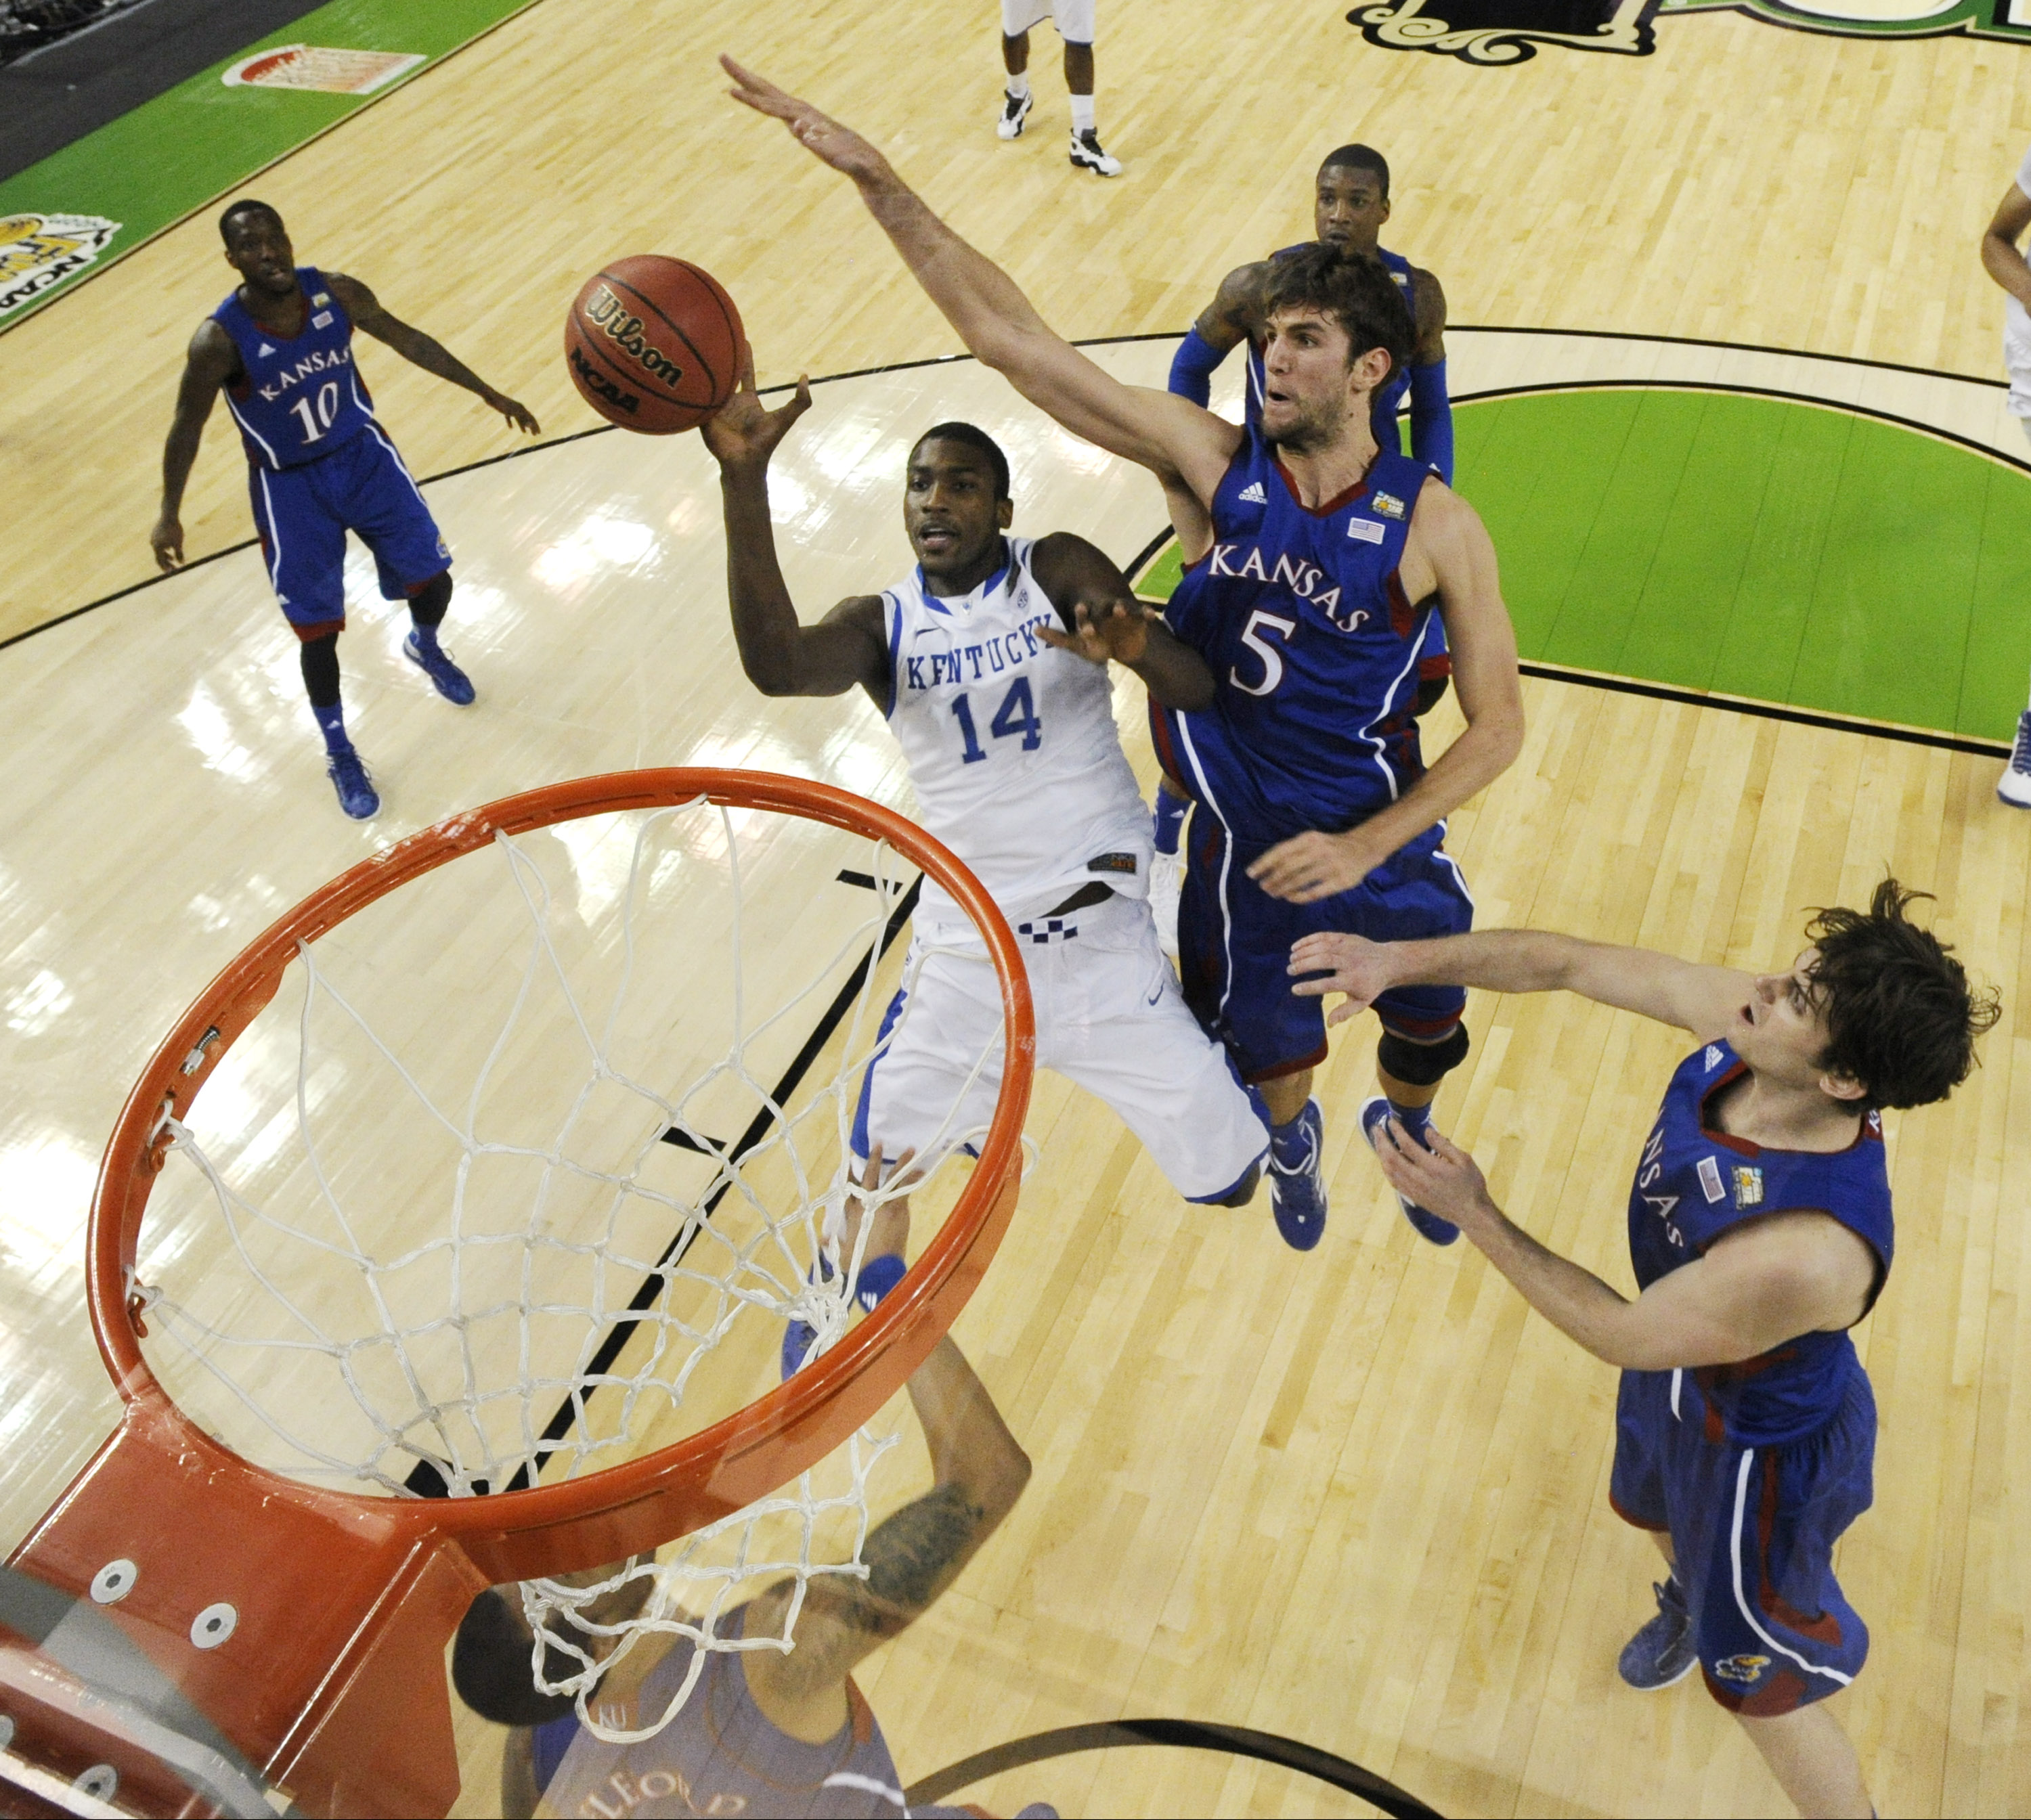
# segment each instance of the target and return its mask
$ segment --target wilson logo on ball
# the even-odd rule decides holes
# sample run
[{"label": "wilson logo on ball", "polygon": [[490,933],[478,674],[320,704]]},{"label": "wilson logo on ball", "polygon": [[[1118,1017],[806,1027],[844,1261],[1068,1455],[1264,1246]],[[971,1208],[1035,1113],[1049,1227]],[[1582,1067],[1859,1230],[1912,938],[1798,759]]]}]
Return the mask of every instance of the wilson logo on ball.
[{"label": "wilson logo on ball", "polygon": [[618,298],[602,284],[586,307],[586,315],[602,331],[603,334],[650,376],[674,388],[684,377],[684,367],[652,346],[643,337],[643,318],[627,311]]}]

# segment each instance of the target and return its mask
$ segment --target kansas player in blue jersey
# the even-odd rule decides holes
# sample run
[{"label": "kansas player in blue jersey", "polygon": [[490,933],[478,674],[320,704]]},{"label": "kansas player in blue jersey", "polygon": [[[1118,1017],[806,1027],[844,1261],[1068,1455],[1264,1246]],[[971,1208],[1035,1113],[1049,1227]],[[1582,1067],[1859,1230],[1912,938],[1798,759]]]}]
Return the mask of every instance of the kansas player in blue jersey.
[{"label": "kansas player in blue jersey", "polygon": [[[851,179],[914,274],[974,354],[1072,433],[1151,470],[1162,485],[1189,568],[1167,616],[1214,672],[1215,699],[1203,709],[1154,713],[1160,757],[1195,800],[1180,935],[1187,999],[1263,1093],[1273,1119],[1270,1182],[1279,1230],[1300,1249],[1317,1243],[1326,1215],[1322,1115],[1309,1096],[1312,1071],[1327,1051],[1318,1003],[1291,994],[1284,968],[1293,941],[1311,931],[1352,927],[1394,939],[1468,928],[1472,903],[1442,843],[1444,817],[1500,775],[1521,750],[1522,716],[1513,631],[1500,594],[1494,550],[1477,513],[1418,461],[1379,447],[1370,420],[1370,395],[1409,359],[1414,330],[1396,287],[1381,266],[1315,247],[1276,262],[1268,310],[1261,424],[1245,430],[1181,396],[1123,383],[1049,329],[1007,275],[941,223],[868,142],[799,99],[724,58],[737,99],[784,122],[802,146]],[[1422,1123],[1444,1075],[1466,1055],[1463,992],[1419,987],[1383,998],[1380,1109]],[[1447,629],[1466,731],[1427,768],[1413,711],[1421,641],[1435,613]],[[1442,1243],[1453,1230],[1407,1204],[1414,1225]]]},{"label": "kansas player in blue jersey", "polygon": [[[1453,422],[1446,380],[1445,296],[1437,276],[1379,245],[1379,233],[1391,214],[1389,168],[1383,154],[1356,143],[1337,147],[1323,159],[1314,183],[1314,241],[1293,246],[1231,271],[1179,347],[1170,370],[1168,389],[1204,406],[1209,403],[1211,378],[1237,345],[1247,346],[1247,372],[1243,397],[1245,420],[1259,425],[1264,385],[1265,307],[1276,262],[1314,244],[1336,248],[1346,257],[1380,259],[1411,309],[1416,336],[1410,359],[1370,393],[1370,426],[1380,446],[1393,452],[1401,448],[1398,414],[1409,398],[1411,452],[1450,486],[1453,479]],[[1420,660],[1416,713],[1429,712],[1444,694],[1452,669],[1440,619],[1433,616]],[[1170,953],[1176,956],[1176,921],[1181,862],[1175,859],[1152,870],[1152,900]],[[1183,794],[1159,784],[1155,833],[1160,854],[1176,854],[1189,801]]]},{"label": "kansas player in blue jersey", "polygon": [[1808,928],[1813,943],[1787,969],[1761,977],[1643,951],[1514,929],[1380,946],[1348,935],[1315,935],[1295,945],[1290,966],[1300,994],[1347,993],[1335,1020],[1405,986],[1439,984],[1507,993],[1565,989],[1690,1031],[1700,1044],[1674,1073],[1638,1161],[1627,1211],[1635,1299],[1538,1245],[1496,1208],[1473,1159],[1429,1127],[1420,1141],[1392,1120],[1377,1153],[1399,1193],[1457,1223],[1544,1317],[1622,1374],[1611,1498],[1619,1515],[1654,1535],[1670,1566],[1656,1614],[1622,1652],[1623,1678],[1642,1690],[1666,1686],[1700,1666],[1710,1694],[1738,1718],[1802,1814],[1865,1816],[1873,1811],[1855,1751],[1820,1700],[1851,1684],[1866,1655],[1869,1633],[1834,1577],[1834,1544],[1871,1502],[1876,1416],[1869,1383],[1847,1333],[1880,1295],[1892,1261],[1895,1230],[1879,1110],[1943,1101],[1973,1065],[1975,1038],[1999,1015],[1992,994],[1976,993],[1946,947],[1906,917],[1912,892],[1886,879],[1866,911],[1824,910]]},{"label": "kansas player in blue jersey", "polygon": [[192,337],[165,454],[162,509],[149,540],[162,570],[171,571],[184,561],[180,503],[214,399],[223,392],[247,452],[253,515],[278,600],[300,642],[303,679],[328,750],[328,769],[345,814],[362,820],[378,813],[380,800],[345,728],[336,640],[345,625],[343,563],[347,531],[357,534],[375,554],[382,596],[408,602],[413,625],[402,649],[447,700],[462,706],[475,701],[474,686],[438,642],[452,593],[449,552],[414,481],[379,423],[352,355],[355,328],[375,337],[415,364],[474,393],[519,429],[535,434],[539,425],[524,405],[490,387],[430,337],[388,312],[365,285],[344,274],[297,266],[281,216],[266,203],[244,199],[228,207],[219,221],[227,259],[243,281]]},{"label": "kansas player in blue jersey", "polygon": [[[826,1574],[810,1580],[800,1613],[792,1610],[798,1582],[787,1579],[717,1621],[719,1635],[792,1636],[793,1647],[711,1653],[683,1706],[659,1733],[630,1745],[607,1744],[579,1724],[570,1699],[538,1692],[531,1673],[535,1639],[512,1590],[480,1594],[461,1626],[453,1654],[453,1681],[466,1704],[494,1722],[509,1725],[498,1811],[511,1818],[542,1812],[591,1820],[623,1812],[637,1820],[661,1815],[881,1816],[977,1813],[978,1809],[904,1804],[904,1782],[879,1723],[852,1679],[853,1668],[930,1609],[1012,1510],[1030,1476],[1030,1463],[956,1343],[945,1337],[910,1379],[907,1388],[927,1443],[936,1483],[930,1491],[874,1526],[863,1548],[866,1577]],[[667,1709],[692,1664],[692,1645],[667,1632],[643,1636],[609,1669],[591,1703],[610,1729],[641,1729]],[[618,1626],[643,1610],[653,1583],[645,1572],[584,1609],[588,1625]],[[900,1252],[902,1239],[894,1226],[870,1236],[870,1253]],[[604,1660],[615,1639],[587,1631],[586,1653]],[[1056,1810],[1041,1803],[1024,1808],[1019,1820],[1056,1820]],[[572,1579],[586,1585],[620,1576],[619,1565]],[[568,1658],[550,1666],[553,1680],[578,1670]]]}]

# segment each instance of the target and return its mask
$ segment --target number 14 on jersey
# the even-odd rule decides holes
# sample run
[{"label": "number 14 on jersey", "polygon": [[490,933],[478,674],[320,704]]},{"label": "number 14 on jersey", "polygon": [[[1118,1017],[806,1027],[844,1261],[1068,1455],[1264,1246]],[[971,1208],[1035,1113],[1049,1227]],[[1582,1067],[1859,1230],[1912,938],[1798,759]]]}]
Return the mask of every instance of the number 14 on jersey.
[{"label": "number 14 on jersey", "polygon": [[[1035,750],[1041,744],[1041,721],[1036,714],[1029,677],[1019,676],[1011,684],[989,724],[989,736],[997,739],[1021,735],[1022,750]],[[951,711],[959,724],[963,742],[963,761],[968,764],[982,761],[989,755],[979,741],[968,694],[962,693],[953,701]]]}]

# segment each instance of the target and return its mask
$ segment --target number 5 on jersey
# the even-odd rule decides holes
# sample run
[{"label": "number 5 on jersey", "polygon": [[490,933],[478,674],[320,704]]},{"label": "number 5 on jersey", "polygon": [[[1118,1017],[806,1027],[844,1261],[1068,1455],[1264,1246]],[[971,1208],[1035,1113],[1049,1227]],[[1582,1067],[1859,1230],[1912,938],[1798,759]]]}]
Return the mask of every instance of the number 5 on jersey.
[{"label": "number 5 on jersey", "polygon": [[[1011,684],[989,726],[991,738],[1001,739],[1021,734],[1023,750],[1035,750],[1041,744],[1041,721],[1036,713],[1029,678],[1019,676]],[[962,692],[953,702],[951,711],[960,724],[963,741],[963,762],[969,764],[984,760],[987,756],[978,738],[968,694]]]},{"label": "number 5 on jersey", "polygon": [[1281,680],[1284,666],[1284,652],[1258,635],[1258,631],[1276,631],[1286,643],[1299,629],[1296,620],[1258,609],[1253,612],[1241,635],[1241,642],[1259,657],[1263,668],[1260,680],[1251,683],[1243,679],[1239,666],[1230,669],[1229,683],[1239,691],[1260,697],[1273,693]]}]

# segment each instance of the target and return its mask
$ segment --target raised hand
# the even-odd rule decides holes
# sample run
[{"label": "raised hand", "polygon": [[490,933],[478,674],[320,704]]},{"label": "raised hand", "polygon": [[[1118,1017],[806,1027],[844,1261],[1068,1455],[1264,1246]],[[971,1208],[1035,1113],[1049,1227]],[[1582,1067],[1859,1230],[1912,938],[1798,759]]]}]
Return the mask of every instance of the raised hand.
[{"label": "raised hand", "polygon": [[744,346],[736,389],[721,411],[699,426],[708,449],[723,466],[765,465],[789,428],[811,405],[807,377],[800,374],[795,394],[784,404],[771,411],[762,405],[756,391],[752,349]]},{"label": "raised hand", "polygon": [[734,99],[758,111],[782,121],[798,141],[827,165],[858,181],[874,180],[893,174],[885,158],[874,147],[855,132],[722,54],[718,61],[735,84],[729,91]]},{"label": "raised hand", "polygon": [[1428,1126],[1420,1138],[1411,1135],[1393,1115],[1384,1125],[1384,1141],[1377,1144],[1376,1153],[1384,1174],[1399,1193],[1417,1205],[1473,1233],[1485,1229],[1495,1211],[1482,1172],[1470,1156],[1460,1150],[1435,1128]]},{"label": "raised hand", "polygon": [[1291,988],[1296,996],[1321,996],[1331,992],[1347,994],[1346,1001],[1332,1010],[1325,1018],[1329,1025],[1340,1024],[1365,1010],[1392,983],[1387,968],[1388,947],[1350,933],[1317,932],[1302,937],[1292,947],[1288,972],[1293,976],[1314,975],[1321,977],[1298,978]]},{"label": "raised hand", "polygon": [[1075,603],[1075,629],[1069,634],[1052,625],[1040,626],[1038,635],[1045,642],[1099,665],[1111,660],[1131,665],[1142,659],[1148,646],[1147,616],[1141,602],[1129,597],[1113,599],[1094,606],[1083,600]]}]

